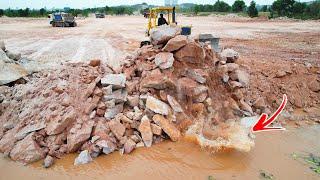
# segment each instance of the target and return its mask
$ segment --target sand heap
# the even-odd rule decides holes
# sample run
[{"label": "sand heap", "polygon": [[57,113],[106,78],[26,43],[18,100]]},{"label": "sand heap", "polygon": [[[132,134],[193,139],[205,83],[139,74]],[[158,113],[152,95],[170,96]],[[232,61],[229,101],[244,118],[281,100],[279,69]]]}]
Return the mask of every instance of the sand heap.
[{"label": "sand heap", "polygon": [[[45,158],[45,167],[50,166],[54,158],[60,158],[64,153],[81,152],[74,164],[85,164],[101,154],[109,154],[115,151],[128,154],[138,147],[149,147],[168,138],[177,142],[188,129],[188,136],[195,137],[201,145],[208,146],[232,148],[247,151],[254,145],[249,135],[249,131],[238,124],[239,117],[255,115],[253,109],[244,100],[240,90],[249,86],[249,74],[237,63],[238,53],[230,49],[225,50],[217,57],[208,45],[180,35],[178,31],[162,39],[161,33],[154,37],[151,45],[138,49],[134,55],[125,59],[120,69],[113,69],[103,64],[98,60],[93,60],[89,63],[65,64],[61,69],[39,72],[29,77],[29,82],[12,87],[0,86],[1,97],[0,120],[0,152],[7,154],[11,159],[26,164]],[[260,110],[265,111],[261,104]]]}]

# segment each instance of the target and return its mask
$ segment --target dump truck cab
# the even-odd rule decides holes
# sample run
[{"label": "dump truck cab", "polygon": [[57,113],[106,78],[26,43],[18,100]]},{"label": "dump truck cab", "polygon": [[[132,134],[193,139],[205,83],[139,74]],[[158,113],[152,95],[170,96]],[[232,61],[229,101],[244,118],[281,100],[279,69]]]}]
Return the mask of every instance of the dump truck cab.
[{"label": "dump truck cab", "polygon": [[50,24],[54,27],[74,27],[78,25],[76,24],[74,16],[70,15],[72,14],[61,12],[57,12],[59,13],[55,13],[51,14],[51,19]]}]

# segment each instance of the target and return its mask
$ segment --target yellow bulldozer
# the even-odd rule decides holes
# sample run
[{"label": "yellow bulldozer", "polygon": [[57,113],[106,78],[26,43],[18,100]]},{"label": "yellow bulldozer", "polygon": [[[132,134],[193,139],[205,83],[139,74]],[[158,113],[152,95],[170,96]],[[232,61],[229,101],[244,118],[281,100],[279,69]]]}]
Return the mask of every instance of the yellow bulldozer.
[{"label": "yellow bulldozer", "polygon": [[[176,7],[172,7],[168,6],[166,7],[158,7],[150,8],[149,11],[144,13],[144,17],[148,18],[148,22],[147,26],[146,35],[148,38],[150,35],[150,31],[155,28],[159,27],[161,25],[158,20],[160,15],[162,14],[165,16],[162,18],[166,18],[166,24],[170,26],[178,26],[178,24],[176,20]],[[210,42],[212,49],[216,52],[220,52],[219,43],[220,38],[212,36],[212,34],[199,34],[199,41],[202,42]],[[193,26],[185,26],[179,25],[181,28],[181,34],[184,35],[190,35],[191,33],[191,27]],[[151,44],[149,40],[147,40],[141,42],[140,47]]]},{"label": "yellow bulldozer", "polygon": [[[159,27],[161,25],[158,20],[161,14],[163,14],[165,19],[166,19],[167,25],[172,26],[178,26],[178,24],[176,20],[176,7],[172,7],[168,6],[166,7],[158,7],[150,8],[149,11],[150,12],[144,13],[148,15],[147,16],[145,15],[148,19],[147,29],[146,32],[146,36],[149,37],[150,35],[150,31],[155,28]],[[181,34],[184,35],[190,35],[191,33],[191,26],[180,26],[182,30]],[[144,45],[150,44],[150,41],[142,41],[140,45],[141,47]]]}]

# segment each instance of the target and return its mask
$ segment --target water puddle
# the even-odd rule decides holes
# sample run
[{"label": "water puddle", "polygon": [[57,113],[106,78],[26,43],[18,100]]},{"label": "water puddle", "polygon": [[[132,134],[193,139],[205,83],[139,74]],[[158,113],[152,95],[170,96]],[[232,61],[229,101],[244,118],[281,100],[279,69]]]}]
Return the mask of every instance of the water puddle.
[{"label": "water puddle", "polygon": [[290,129],[286,131],[266,132],[257,133],[255,147],[248,153],[235,151],[211,154],[204,149],[200,149],[198,145],[187,141],[182,141],[175,143],[169,141],[147,148],[143,148],[137,149],[129,155],[121,155],[118,153],[98,157],[90,164],[78,166],[73,166],[73,162],[77,154],[66,155],[63,159],[57,160],[54,166],[49,169],[43,169],[40,162],[27,166],[21,165],[3,157],[0,158],[0,179],[6,180],[15,179],[22,179],[26,180],[33,179],[75,179],[79,180],[96,179],[130,179],[134,178],[141,179],[208,179],[210,175],[215,179],[259,179],[259,172],[263,171],[272,174],[277,179],[318,179],[319,175],[310,170],[308,166],[294,159],[291,154],[305,152],[319,154],[320,150],[320,144],[318,138],[320,131],[320,125],[305,128],[295,129]]}]

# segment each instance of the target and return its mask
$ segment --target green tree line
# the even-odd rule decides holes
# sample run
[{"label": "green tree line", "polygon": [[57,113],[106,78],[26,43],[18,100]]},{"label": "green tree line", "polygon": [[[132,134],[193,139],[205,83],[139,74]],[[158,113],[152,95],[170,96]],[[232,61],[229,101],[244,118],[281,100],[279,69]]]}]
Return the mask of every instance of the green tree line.
[{"label": "green tree line", "polygon": [[[316,0],[309,3],[294,1],[296,0],[276,0],[269,8],[266,5],[261,8],[260,11],[265,12],[270,12],[270,18],[282,16],[286,16],[291,18],[306,19],[320,19],[320,0]],[[207,4],[205,5],[195,5],[191,8],[182,10],[184,12],[192,12],[197,15],[200,12],[232,12],[236,13],[243,12],[247,13],[251,17],[258,17],[258,10],[255,1],[252,1],[248,8],[243,0],[236,0],[231,6],[227,3],[223,1],[218,0],[212,5]]]},{"label": "green tree line", "polygon": [[[271,6],[264,6],[261,8],[259,10],[265,12],[270,12],[270,18],[285,16],[292,18],[305,19],[320,19],[320,0],[316,0],[309,3],[300,2],[293,0],[275,0]],[[186,8],[178,8],[178,11],[183,12],[190,12],[196,14],[203,12],[222,12],[247,13],[251,17],[258,17],[258,11],[256,4],[253,0],[248,7],[243,0],[237,0],[231,5],[221,0],[217,0],[213,5],[205,4],[207,5],[194,5],[190,7]],[[134,11],[139,11],[139,6],[134,5],[132,6],[120,6],[110,7],[108,6],[95,8],[77,9],[70,9],[66,11],[76,16],[80,14],[83,16],[88,16],[88,14],[98,12],[113,15],[132,15]],[[0,9],[0,16],[17,17],[44,17],[53,12],[44,8],[38,9],[40,10],[27,8],[25,9],[12,9]]]},{"label": "green tree line", "polygon": [[[132,7],[128,6],[122,6],[110,7],[106,6],[106,7],[93,8],[79,9],[69,9],[63,12],[65,12],[70,13],[75,16],[79,15],[80,14],[87,17],[89,13],[98,13],[96,12],[103,13],[113,15],[124,15],[126,14],[131,16],[136,9]],[[48,10],[44,8],[38,9],[40,10],[27,8],[23,9],[13,9],[7,8],[9,9],[0,9],[0,17],[2,16],[15,17],[45,17],[49,14],[57,11],[54,11]]]}]

